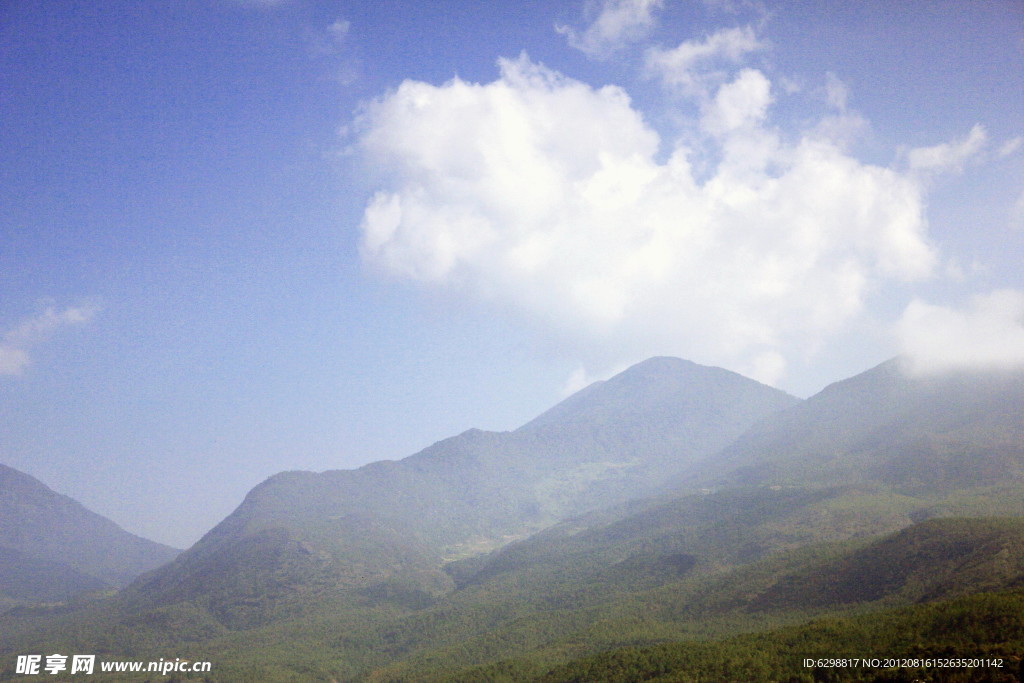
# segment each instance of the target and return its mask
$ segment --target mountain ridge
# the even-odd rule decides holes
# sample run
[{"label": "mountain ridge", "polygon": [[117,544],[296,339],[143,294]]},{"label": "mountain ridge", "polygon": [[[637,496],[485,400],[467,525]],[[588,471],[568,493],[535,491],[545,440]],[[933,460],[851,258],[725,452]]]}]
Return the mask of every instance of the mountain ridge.
[{"label": "mountain ridge", "polygon": [[567,516],[653,491],[667,472],[675,472],[687,462],[718,449],[766,414],[794,404],[799,399],[731,372],[676,359],[660,358],[643,362],[606,381],[587,387],[511,433],[470,430],[440,441],[402,460],[378,461],[353,470],[278,473],[252,489],[239,507],[171,565],[137,582],[130,592],[145,603],[168,604],[205,591],[204,585],[219,584],[220,617],[235,625],[260,619],[247,610],[237,613],[231,605],[247,601],[211,575],[226,566],[239,566],[232,554],[250,555],[258,547],[279,558],[289,589],[268,578],[276,572],[268,567],[262,584],[271,603],[287,602],[299,586],[341,587],[365,591],[385,582],[433,596],[452,589],[452,579],[441,567],[452,558],[478,554],[533,532]]},{"label": "mountain ridge", "polygon": [[[70,497],[55,492],[37,478],[0,463],[0,553],[7,569],[4,592],[11,598],[33,600],[66,597],[83,591],[124,587],[141,574],[172,560],[180,551],[127,532],[114,522],[88,509]],[[45,580],[46,575],[53,577],[51,583]]]},{"label": "mountain ridge", "polygon": [[708,486],[731,484],[850,484],[875,478],[901,490],[940,485],[956,487],[994,485],[1008,480],[1024,481],[1024,422],[1020,418],[1019,406],[1024,404],[1024,370],[1008,372],[958,370],[930,376],[910,376],[902,370],[903,359],[894,358],[855,376],[835,382],[807,400],[757,424],[722,451],[698,464],[674,483]]},{"label": "mountain ridge", "polygon": [[[498,659],[525,656],[532,670],[604,649],[699,637],[719,637],[914,602],[1018,588],[1024,576],[1021,521],[987,519],[996,515],[1024,517],[1024,454],[1022,450],[1024,387],[1019,376],[964,373],[934,378],[907,377],[894,360],[832,385],[803,402],[718,370],[662,357],[587,388],[510,433],[467,430],[400,461],[379,461],[354,470],[280,472],[251,490],[239,508],[172,563],[141,577],[115,597],[48,622],[38,617],[38,631],[12,630],[0,640],[11,653],[29,642],[96,644],[124,653],[188,643],[223,657],[221,680],[444,680],[466,666],[498,667]],[[749,423],[736,436],[690,432],[693,423],[735,426],[735,411]],[[666,474],[677,477],[677,487],[646,494]],[[751,408],[767,401],[778,407],[759,418]],[[730,395],[741,384],[753,392],[737,403]],[[679,451],[680,443],[703,444],[707,450]],[[717,439],[732,439],[723,449],[707,448]],[[249,661],[255,648],[266,665]]]}]

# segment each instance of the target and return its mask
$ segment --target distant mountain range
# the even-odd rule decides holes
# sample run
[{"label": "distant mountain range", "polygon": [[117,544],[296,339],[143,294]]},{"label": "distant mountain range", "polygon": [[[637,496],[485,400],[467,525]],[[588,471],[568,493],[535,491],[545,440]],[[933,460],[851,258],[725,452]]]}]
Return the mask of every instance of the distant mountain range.
[{"label": "distant mountain range", "polygon": [[258,624],[312,598],[312,594],[334,593],[340,588],[359,588],[375,593],[420,594],[424,600],[451,590],[453,583],[443,568],[446,561],[498,547],[572,515],[652,493],[668,477],[725,446],[758,420],[798,402],[794,397],[731,372],[670,358],[654,358],[631,368],[612,379],[589,386],[517,430],[505,433],[472,430],[438,443],[404,460],[377,462],[355,470],[281,473],[255,488],[236,511],[169,566],[139,582],[131,591],[147,604],[169,604],[203,598],[220,621],[233,626]]},{"label": "distant mountain range", "polygon": [[0,465],[0,597],[15,602],[43,602],[65,600],[79,593],[123,587],[143,573],[171,561],[180,551],[130,534],[111,521],[89,510],[70,498],[56,493],[35,478],[7,466]]},{"label": "distant mountain range", "polygon": [[680,482],[699,481],[709,484],[767,484],[790,485],[879,483],[908,494],[923,493],[1024,482],[1024,372],[950,372],[932,377],[907,378],[900,368],[900,360],[894,359],[866,372],[830,386],[802,404],[756,426],[723,451],[696,465]]},{"label": "distant mountain range", "polygon": [[[727,642],[705,648],[683,642],[811,623],[809,619],[932,604],[936,610],[892,613],[886,643],[904,648],[900,627],[925,618],[934,630],[915,644],[919,651],[1013,651],[1018,626],[1008,619],[1005,643],[946,639],[941,629],[1003,616],[1024,594],[1024,372],[962,372],[933,377],[908,377],[895,360],[837,383],[804,402],[728,371],[657,357],[580,391],[512,433],[468,431],[399,461],[380,462],[347,471],[281,473],[252,490],[237,510],[174,561],[143,575],[115,596],[67,612],[0,615],[0,653],[43,642],[47,648],[98,646],[128,655],[185,646],[219,662],[218,680],[527,680],[615,666],[615,658],[572,660],[598,653],[679,640],[679,647],[657,653],[660,665],[686,660],[697,670],[787,678],[805,673],[784,659],[749,661]],[[850,621],[842,638],[859,647],[860,622]],[[640,668],[654,662],[631,650],[622,656]],[[970,627],[974,638],[998,638],[991,629]]]}]

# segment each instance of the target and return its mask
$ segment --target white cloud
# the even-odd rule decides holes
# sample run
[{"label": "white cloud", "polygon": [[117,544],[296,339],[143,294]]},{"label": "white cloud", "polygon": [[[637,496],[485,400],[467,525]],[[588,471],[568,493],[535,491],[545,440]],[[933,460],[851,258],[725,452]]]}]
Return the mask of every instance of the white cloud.
[{"label": "white cloud", "polygon": [[68,307],[61,310],[49,307],[39,314],[23,321],[3,334],[0,343],[0,375],[19,375],[31,364],[29,351],[36,345],[45,341],[61,328],[81,324],[89,321],[99,311],[98,307],[91,305]]},{"label": "white cloud", "polygon": [[561,396],[566,397],[576,393],[595,381],[594,378],[590,377],[583,366],[578,366],[570,375],[563,386],[561,392]]},{"label": "white cloud", "polygon": [[19,348],[0,344],[0,375],[15,375],[19,374],[29,365],[29,360],[27,352]]},{"label": "white cloud", "polygon": [[304,32],[304,39],[310,56],[323,59],[335,58],[345,53],[352,27],[351,22],[343,18],[339,17],[325,27],[321,26],[314,29],[310,28]]},{"label": "white cloud", "polygon": [[334,43],[339,46],[344,43],[351,29],[351,22],[347,20],[338,18],[327,27],[327,34]]},{"label": "white cloud", "polygon": [[440,86],[412,81],[367,106],[357,124],[359,150],[381,176],[382,186],[368,204],[361,227],[363,258],[391,273],[511,307],[550,334],[555,333],[590,363],[607,366],[656,354],[672,354],[726,366],[767,381],[777,381],[794,355],[807,353],[859,315],[869,292],[886,280],[911,280],[932,274],[937,258],[927,239],[923,191],[916,175],[860,162],[817,132],[786,142],[765,123],[771,85],[762,73],[748,69],[719,89],[704,116],[713,134],[706,142],[717,147],[713,173],[698,180],[691,166],[693,152],[681,146],[661,156],[661,141],[619,87],[592,88],[522,58],[500,61],[501,77],[486,85],[454,80]]},{"label": "white cloud", "polygon": [[855,141],[863,138],[870,129],[868,121],[855,111],[849,109],[850,89],[835,73],[827,72],[823,92],[825,105],[832,111],[823,117],[814,128],[814,133],[844,148],[848,147]]},{"label": "white cloud", "polygon": [[349,20],[339,17],[328,25],[306,30],[303,36],[308,54],[327,73],[323,75],[343,86],[348,86],[358,80],[360,71],[358,60],[354,56],[349,46],[352,24]]},{"label": "white cloud", "polygon": [[759,125],[764,119],[771,101],[770,83],[763,73],[754,69],[743,69],[735,80],[719,88],[713,102],[704,113],[702,125],[705,130],[717,136],[727,135],[741,129]]},{"label": "white cloud", "polygon": [[1001,158],[1007,157],[1017,152],[1021,147],[1024,142],[1024,138],[1018,136],[1008,140],[1001,146],[998,152],[998,156]]},{"label": "white cloud", "polygon": [[557,25],[556,30],[565,36],[571,46],[594,58],[605,58],[629,44],[644,38],[654,25],[653,12],[661,8],[664,0],[590,0],[585,7],[585,17],[589,23],[587,27],[581,31],[565,25]]},{"label": "white cloud", "polygon": [[927,173],[960,172],[967,161],[978,154],[987,142],[987,135],[984,127],[979,124],[974,126],[966,137],[959,141],[941,144],[929,147],[911,149],[906,156],[909,168],[914,171]]},{"label": "white cloud", "polygon": [[659,79],[667,85],[690,95],[704,94],[710,84],[722,81],[725,77],[718,68],[721,64],[732,65],[739,63],[748,53],[762,49],[766,46],[757,37],[753,27],[746,27],[725,29],[710,35],[701,40],[685,41],[675,48],[667,50],[659,47],[648,48],[645,55],[645,67],[648,75]]},{"label": "white cloud", "polygon": [[831,71],[826,74],[826,99],[829,106],[837,111],[844,112],[847,108],[849,96],[849,87]]},{"label": "white cloud", "polygon": [[897,325],[897,334],[907,370],[916,375],[937,373],[960,368],[977,369],[1003,369],[1024,367],[1024,292],[1007,288],[974,297],[968,306],[962,310],[934,305],[915,299],[908,305]]}]

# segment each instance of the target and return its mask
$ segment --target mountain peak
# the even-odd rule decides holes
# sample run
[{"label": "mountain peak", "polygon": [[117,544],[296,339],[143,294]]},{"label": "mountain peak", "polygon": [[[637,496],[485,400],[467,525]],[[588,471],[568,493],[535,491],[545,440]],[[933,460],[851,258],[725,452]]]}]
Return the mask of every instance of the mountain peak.
[{"label": "mountain peak", "polygon": [[764,401],[765,414],[798,402],[795,397],[723,368],[702,365],[676,357],[658,356],[639,362],[607,380],[592,383],[519,428],[518,432],[531,432],[557,425],[588,423],[612,423],[632,420],[653,414],[664,417],[673,412],[683,421],[708,400],[733,400],[745,391],[760,395],[756,402]]}]

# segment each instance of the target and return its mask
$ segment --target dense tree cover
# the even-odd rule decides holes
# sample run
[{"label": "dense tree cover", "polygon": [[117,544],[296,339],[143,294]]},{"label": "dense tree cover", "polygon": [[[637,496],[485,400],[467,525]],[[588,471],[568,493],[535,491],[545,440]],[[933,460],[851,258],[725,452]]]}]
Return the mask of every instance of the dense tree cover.
[{"label": "dense tree cover", "polygon": [[[212,680],[242,680],[258,674],[259,680],[356,680],[368,676],[381,680],[443,680],[469,667],[505,667],[504,677],[534,675],[555,664],[591,654],[670,642],[714,639],[806,622],[826,615],[851,614],[923,600],[942,600],[967,593],[1008,589],[1024,580],[1024,520],[1018,518],[933,519],[885,537],[814,545],[772,555],[725,571],[699,571],[672,553],[665,565],[643,554],[611,566],[612,572],[591,567],[529,566],[499,573],[434,601],[408,595],[402,585],[354,591],[318,605],[307,604],[301,616],[255,628],[228,630],[205,605],[188,603],[137,610],[133,603],[98,601],[64,615],[55,630],[52,621],[28,611],[21,615],[22,634],[0,634],[6,652],[83,651],[150,659],[181,655],[218,663]],[[732,666],[744,666],[735,651],[706,650]],[[119,620],[109,618],[118,609],[123,610]]]},{"label": "dense tree cover", "polygon": [[[982,681],[1003,682],[1024,681],[1021,656],[1024,651],[1024,589],[1006,592],[982,594],[856,616],[816,618],[804,624],[712,641],[689,640],[644,647],[625,647],[558,664],[550,651],[465,669],[453,658],[444,665],[407,671],[378,670],[374,673],[340,660],[335,650],[320,647],[324,634],[311,624],[308,632],[290,631],[287,641],[253,640],[245,642],[245,657],[219,661],[215,650],[193,655],[197,659],[210,657],[218,664],[210,675],[151,680],[259,681],[301,681],[330,680],[494,682],[505,681],[535,681],[539,683],[632,682],[646,681],[665,683],[700,681]],[[954,667],[926,666],[928,658],[950,664],[957,659],[983,660],[984,666]],[[149,680],[144,677],[93,677],[92,681]],[[853,666],[853,660],[878,659],[873,665]],[[829,661],[846,658],[845,666],[829,666]],[[6,669],[0,680],[18,680]],[[883,666],[890,657],[900,660],[896,666]],[[281,657],[285,649],[293,652],[290,658]]]},{"label": "dense tree cover", "polygon": [[[675,643],[646,648],[620,649],[561,665],[529,680],[553,683],[604,681],[609,683],[755,680],[767,681],[1024,681],[1021,656],[1024,651],[1024,590],[972,596],[944,602],[843,619],[815,620],[807,624],[710,643]],[[929,659],[951,664],[953,660],[979,661],[980,666],[926,666]],[[880,659],[882,665],[854,666],[854,661]],[[513,671],[517,664],[505,662],[500,668]],[[473,677],[477,672],[466,672],[463,677]],[[883,666],[889,658],[896,666]],[[847,661],[830,665],[836,659]],[[530,672],[526,665],[519,671]]]}]

